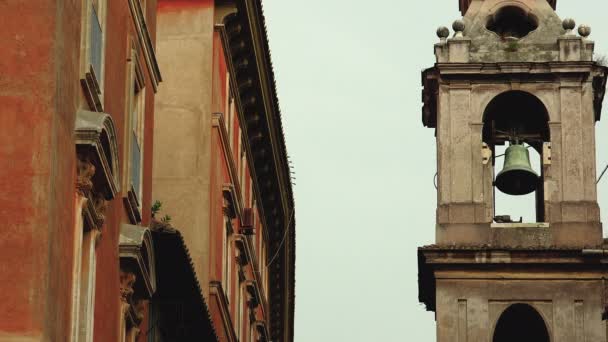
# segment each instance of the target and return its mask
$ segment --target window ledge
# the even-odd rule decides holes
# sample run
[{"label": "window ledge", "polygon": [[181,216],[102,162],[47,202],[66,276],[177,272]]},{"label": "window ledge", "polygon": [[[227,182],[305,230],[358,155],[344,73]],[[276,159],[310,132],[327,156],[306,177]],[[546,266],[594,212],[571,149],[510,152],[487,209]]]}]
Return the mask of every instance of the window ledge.
[{"label": "window ledge", "polygon": [[141,213],[138,200],[133,188],[132,186],[123,199],[124,205],[128,215],[131,224],[136,224],[142,221]]},{"label": "window ledge", "polygon": [[81,85],[87,102],[91,110],[99,112],[103,112],[103,109],[101,97],[102,91],[92,66],[89,66],[89,72],[85,73],[85,78],[81,79]]},{"label": "window ledge", "polygon": [[491,224],[491,228],[550,228],[550,224],[545,222],[533,223],[521,223],[517,222],[515,223],[493,223]]}]

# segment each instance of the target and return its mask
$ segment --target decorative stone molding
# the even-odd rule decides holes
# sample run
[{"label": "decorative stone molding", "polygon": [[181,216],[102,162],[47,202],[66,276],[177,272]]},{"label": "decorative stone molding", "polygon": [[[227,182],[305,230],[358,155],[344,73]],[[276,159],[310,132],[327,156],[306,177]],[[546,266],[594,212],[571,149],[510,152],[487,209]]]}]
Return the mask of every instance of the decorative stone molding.
[{"label": "decorative stone molding", "polygon": [[247,301],[251,310],[254,310],[260,305],[261,301],[261,297],[256,282],[251,280],[247,280],[245,283],[245,288],[247,292],[248,296],[248,300]]},{"label": "decorative stone molding", "polygon": [[95,166],[91,162],[88,157],[83,155],[77,157],[77,176],[76,189],[82,196],[86,197],[90,192],[93,188],[93,184],[92,179],[95,173]]},{"label": "decorative stone molding", "polygon": [[120,269],[120,292],[124,318],[127,324],[128,332],[135,337],[139,331],[137,328],[143,319],[144,301],[150,299],[156,290],[156,284],[155,257],[150,230],[146,228],[127,224],[122,224],[121,229],[119,243]]},{"label": "decorative stone molding", "polygon": [[234,185],[230,184],[223,184],[223,208],[224,214],[228,217],[232,219],[236,218],[238,213],[240,212],[240,203],[238,202],[236,193]]},{"label": "decorative stone molding", "polygon": [[[82,184],[86,190],[87,185],[86,178],[90,175],[90,181],[93,183],[95,191],[100,194],[107,200],[111,200],[120,189],[119,184],[119,168],[118,147],[114,124],[110,114],[80,110],[77,114],[75,126],[75,138],[77,154],[81,157],[81,162],[78,166],[80,171],[78,181],[85,181]],[[93,169],[88,165],[89,163],[94,167]]]},{"label": "decorative stone molding", "polygon": [[234,237],[234,240],[236,248],[236,260],[237,264],[243,267],[249,264],[251,259],[251,254],[248,247],[246,240],[245,242],[246,237],[237,233]]},{"label": "decorative stone molding", "polygon": [[135,297],[135,285],[138,277],[132,272],[126,271],[121,268],[120,273],[120,293],[121,307],[123,318],[126,322],[126,329],[136,328],[140,324],[144,316],[143,312],[144,306],[142,300]]},{"label": "decorative stone molding", "polygon": [[142,321],[144,317],[144,305],[145,301],[151,298],[156,289],[156,268],[154,252],[150,230],[144,227],[135,226],[127,224],[122,224],[120,231],[119,247],[120,265],[120,297],[122,304],[124,319],[126,323],[126,331],[129,341],[135,341],[139,332],[138,326]]},{"label": "decorative stone molding", "polygon": [[105,221],[105,213],[107,206],[107,201],[112,199],[118,191],[118,151],[114,125],[109,114],[80,110],[77,114],[75,126],[75,137],[77,157],[77,176],[75,185],[77,193],[87,199],[83,208],[84,230],[101,229]]},{"label": "decorative stone molding", "polygon": [[105,221],[105,213],[107,206],[107,202],[104,197],[95,190],[95,185],[94,183],[96,167],[91,161],[92,158],[86,154],[80,153],[77,157],[77,173],[76,190],[78,194],[86,199],[83,206],[82,213],[84,221],[84,229],[87,231],[95,229],[100,230]]},{"label": "decorative stone molding", "polygon": [[133,288],[136,280],[136,276],[134,273],[121,270],[120,273],[120,289],[121,301],[129,303],[134,292]]},{"label": "decorative stone molding", "polygon": [[156,289],[155,255],[150,231],[148,228],[127,224],[122,224],[119,239],[119,252],[121,269],[133,273],[136,277],[135,287],[136,297],[146,299],[151,298]]},{"label": "decorative stone molding", "polygon": [[267,327],[265,321],[255,321],[254,324],[255,330],[257,334],[255,342],[267,342],[268,340],[268,336],[269,336]]}]

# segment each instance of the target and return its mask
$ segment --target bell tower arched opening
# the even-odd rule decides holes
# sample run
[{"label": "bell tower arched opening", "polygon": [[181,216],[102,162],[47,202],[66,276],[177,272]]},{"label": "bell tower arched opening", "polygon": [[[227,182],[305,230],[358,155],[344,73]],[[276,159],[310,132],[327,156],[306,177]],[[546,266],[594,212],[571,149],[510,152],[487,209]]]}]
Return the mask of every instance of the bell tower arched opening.
[{"label": "bell tower arched opening", "polygon": [[492,163],[494,167],[494,221],[501,223],[522,222],[525,215],[511,218],[511,212],[503,212],[517,208],[524,211],[528,208],[536,208],[530,215],[535,218],[535,222],[545,222],[544,197],[544,173],[542,165],[543,146],[551,141],[548,123],[549,117],[546,107],[537,97],[529,93],[521,91],[509,91],[498,95],[488,104],[484,112],[482,140],[493,152]]},{"label": "bell tower arched opening", "polygon": [[497,34],[501,39],[506,40],[513,39],[517,40],[526,36],[531,32],[538,28],[538,19],[532,14],[517,6],[504,6],[494,13],[488,20],[485,28]]},{"label": "bell tower arched opening", "polygon": [[551,342],[549,334],[543,318],[533,307],[527,304],[515,304],[508,307],[501,315],[496,324],[492,342],[510,342],[514,341],[523,342]]}]

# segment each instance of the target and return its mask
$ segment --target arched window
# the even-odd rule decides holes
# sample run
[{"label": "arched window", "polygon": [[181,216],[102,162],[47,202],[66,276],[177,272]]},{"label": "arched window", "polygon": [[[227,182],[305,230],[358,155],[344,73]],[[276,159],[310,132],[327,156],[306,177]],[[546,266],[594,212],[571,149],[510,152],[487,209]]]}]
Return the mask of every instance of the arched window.
[{"label": "arched window", "polygon": [[493,342],[550,342],[549,334],[544,321],[540,314],[531,306],[526,304],[514,304],[507,308],[502,314],[496,324],[493,337]]}]

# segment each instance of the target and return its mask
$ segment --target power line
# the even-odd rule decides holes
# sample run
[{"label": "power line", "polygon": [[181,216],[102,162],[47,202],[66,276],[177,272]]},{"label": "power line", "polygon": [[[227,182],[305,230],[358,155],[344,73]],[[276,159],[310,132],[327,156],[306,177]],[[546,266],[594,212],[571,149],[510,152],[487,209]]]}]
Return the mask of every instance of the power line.
[{"label": "power line", "polygon": [[294,215],[295,210],[293,208],[289,219],[288,224],[285,229],[285,233],[275,253],[269,262],[266,266],[267,269],[270,266],[277,256],[284,242],[286,237],[288,234],[292,219]]},{"label": "power line", "polygon": [[608,163],[600,175],[596,182],[596,184],[598,184],[606,172],[607,170],[608,172]]}]

